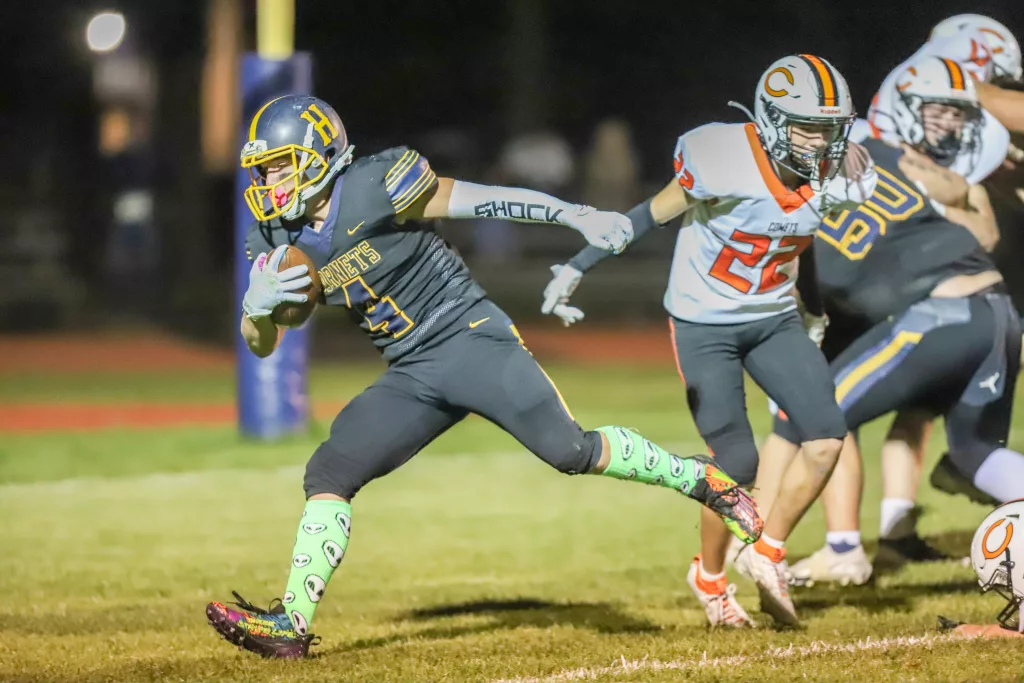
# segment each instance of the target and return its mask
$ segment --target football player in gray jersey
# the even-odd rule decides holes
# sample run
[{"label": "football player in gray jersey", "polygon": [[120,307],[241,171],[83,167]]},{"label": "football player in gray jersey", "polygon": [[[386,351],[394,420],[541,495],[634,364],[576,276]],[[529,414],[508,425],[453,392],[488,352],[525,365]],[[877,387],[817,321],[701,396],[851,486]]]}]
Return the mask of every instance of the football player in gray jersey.
[{"label": "football player in gray jersey", "polygon": [[346,551],[351,530],[352,499],[365,484],[392,471],[472,412],[500,426],[550,466],[566,474],[589,473],[675,489],[713,509],[743,542],[755,541],[763,524],[754,501],[704,455],[677,457],[626,428],[611,426],[586,431],[576,423],[557,390],[529,352],[508,316],[487,298],[462,261],[424,219],[486,216],[575,228],[592,245],[619,252],[633,236],[629,217],[569,203],[529,189],[487,186],[436,176],[425,158],[412,149],[396,148],[355,160],[339,115],[326,103],[313,97],[289,96],[269,102],[253,118],[241,161],[254,180],[244,195],[257,221],[246,238],[252,266],[240,329],[252,353],[264,358],[275,350],[281,332],[269,316],[279,303],[306,300],[299,290],[311,282],[304,264],[277,272],[286,245],[296,245],[312,259],[323,285],[326,304],[346,307],[382,353],[389,368],[337,415],[329,436],[313,454],[306,468],[304,487],[307,500],[297,532],[289,576],[281,600],[269,609],[261,609],[238,597],[233,605],[216,602],[207,605],[207,618],[222,638],[267,657],[302,657],[309,651],[313,615]]}]

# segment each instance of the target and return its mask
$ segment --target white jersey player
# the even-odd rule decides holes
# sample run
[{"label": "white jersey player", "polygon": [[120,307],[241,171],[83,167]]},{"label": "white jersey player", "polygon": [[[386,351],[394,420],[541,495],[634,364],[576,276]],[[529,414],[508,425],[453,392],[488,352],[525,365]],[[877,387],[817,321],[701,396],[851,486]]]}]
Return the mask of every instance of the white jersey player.
[{"label": "white jersey player", "polygon": [[[970,78],[981,84],[1008,78],[1020,79],[1020,50],[1011,33],[1000,24],[980,15],[960,15],[946,20],[935,27],[928,41],[906,60],[890,72],[874,97],[866,119],[856,122],[851,139],[859,141],[869,136],[894,141],[899,139],[895,110],[900,100],[901,75],[910,67],[928,57],[937,57],[951,61],[951,69],[960,69],[956,77]],[[962,176],[971,184],[978,184],[1000,167],[1010,150],[1010,134],[1006,127],[991,112],[983,111],[983,117],[974,139],[955,157],[945,161],[946,167]]]},{"label": "white jersey player", "polygon": [[[678,365],[695,422],[719,466],[741,484],[752,484],[757,468],[757,450],[745,411],[744,368],[776,400],[799,427],[811,478],[787,481],[751,557],[751,572],[761,592],[762,608],[783,623],[796,623],[796,613],[786,587],[784,543],[792,529],[824,487],[846,435],[846,425],[839,410],[825,360],[804,330],[793,289],[798,285],[807,312],[821,325],[811,246],[822,216],[861,204],[873,192],[877,178],[867,152],[857,145],[848,156],[848,134],[855,113],[845,80],[828,61],[806,53],[777,60],[762,76],[755,91],[754,122],[745,124],[709,124],[680,136],[674,152],[675,177],[664,189],[629,212],[636,238],[679,216],[683,216],[665,299]],[[687,579],[713,624],[744,626],[753,623],[734,598],[735,587],[727,584],[723,568],[729,536],[716,519],[702,518],[702,553],[693,562]],[[558,315],[567,325],[582,318],[582,312],[567,303],[584,272],[602,258],[595,250],[585,249],[564,266],[554,266],[555,277],[546,289],[543,312]]]},{"label": "white jersey player", "polygon": [[[991,52],[993,73],[989,81],[977,81],[978,95],[983,108],[995,117],[1012,132],[1024,132],[1024,92],[1019,91],[1024,74],[1020,44],[1008,28],[992,18],[977,14],[962,14],[948,18],[934,27],[930,37],[934,39],[952,35],[965,30],[975,30],[983,35]],[[1012,160],[1020,162],[1022,154],[1014,148]]]}]

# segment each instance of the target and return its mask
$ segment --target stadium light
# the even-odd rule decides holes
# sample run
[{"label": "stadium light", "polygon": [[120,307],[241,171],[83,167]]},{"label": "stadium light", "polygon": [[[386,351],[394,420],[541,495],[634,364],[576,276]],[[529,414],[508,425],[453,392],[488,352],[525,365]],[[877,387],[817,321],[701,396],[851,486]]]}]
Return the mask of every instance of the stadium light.
[{"label": "stadium light", "polygon": [[122,42],[125,36],[126,28],[126,20],[121,12],[100,12],[89,21],[86,31],[86,39],[90,50],[99,53],[108,52],[117,48]]}]

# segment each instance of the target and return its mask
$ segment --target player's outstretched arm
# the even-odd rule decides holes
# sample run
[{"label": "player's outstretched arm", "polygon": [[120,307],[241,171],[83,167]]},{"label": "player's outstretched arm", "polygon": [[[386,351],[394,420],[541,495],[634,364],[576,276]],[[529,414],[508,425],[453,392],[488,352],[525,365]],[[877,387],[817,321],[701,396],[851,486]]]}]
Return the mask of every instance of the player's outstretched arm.
[{"label": "player's outstretched arm", "polygon": [[[578,308],[567,304],[585,272],[610,255],[608,251],[588,246],[576,254],[567,265],[552,265],[553,278],[545,288],[542,314],[552,314],[558,317],[568,326],[583,319],[584,313]],[[634,235],[631,245],[654,229],[680,216],[698,203],[678,182],[672,181],[657,194],[633,208],[626,214],[633,226]]]},{"label": "player's outstretched arm", "polygon": [[1020,92],[1006,89],[990,84],[976,81],[977,91],[982,107],[990,113],[1009,130],[1016,132],[1024,132],[1024,92]]},{"label": "player's outstretched arm", "polygon": [[968,191],[966,208],[954,207],[946,207],[946,217],[950,220],[961,225],[971,232],[985,250],[991,252],[999,242],[1000,236],[998,225],[986,190],[980,185],[972,185]]},{"label": "player's outstretched arm", "polygon": [[[660,191],[652,197],[627,212],[633,226],[634,233],[633,242],[657,228],[680,216],[698,203],[677,181],[671,181]],[[578,252],[568,264],[583,274],[609,255],[609,252],[587,247]]]},{"label": "player's outstretched arm", "polygon": [[587,205],[575,205],[538,191],[522,188],[482,185],[439,176],[436,188],[418,205],[405,212],[413,218],[495,218],[519,222],[563,225],[579,231],[590,244],[600,249],[617,253],[623,250],[633,237],[633,228],[627,217],[615,212],[598,210]]}]

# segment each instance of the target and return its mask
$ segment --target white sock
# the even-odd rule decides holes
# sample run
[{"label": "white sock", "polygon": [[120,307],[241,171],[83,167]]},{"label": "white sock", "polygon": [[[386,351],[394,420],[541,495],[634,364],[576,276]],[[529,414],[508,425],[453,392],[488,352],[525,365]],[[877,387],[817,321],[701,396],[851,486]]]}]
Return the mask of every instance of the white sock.
[{"label": "white sock", "polygon": [[999,448],[992,452],[983,462],[974,477],[974,485],[983,492],[1002,502],[1018,499],[1024,497],[1024,455],[1006,448]]},{"label": "white sock", "polygon": [[778,540],[771,537],[766,534],[762,533],[760,540],[766,545],[775,549],[781,549],[785,546],[785,541]]},{"label": "white sock", "polygon": [[699,561],[698,570],[700,575],[704,580],[711,581],[716,581],[722,578],[727,574],[723,571],[717,574],[710,574],[705,568],[702,559]]},{"label": "white sock", "polygon": [[881,501],[880,538],[889,538],[897,526],[910,512],[914,508],[915,502],[907,499],[891,498],[885,498]]},{"label": "white sock", "polygon": [[861,545],[861,535],[860,531],[854,530],[852,531],[828,531],[826,534],[826,543],[834,548],[848,548],[853,549]]}]

